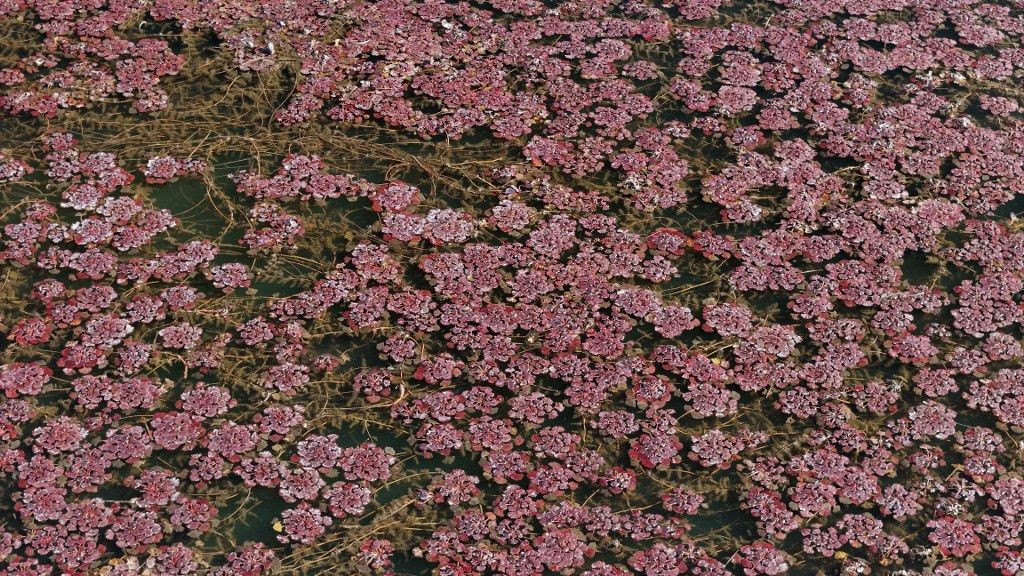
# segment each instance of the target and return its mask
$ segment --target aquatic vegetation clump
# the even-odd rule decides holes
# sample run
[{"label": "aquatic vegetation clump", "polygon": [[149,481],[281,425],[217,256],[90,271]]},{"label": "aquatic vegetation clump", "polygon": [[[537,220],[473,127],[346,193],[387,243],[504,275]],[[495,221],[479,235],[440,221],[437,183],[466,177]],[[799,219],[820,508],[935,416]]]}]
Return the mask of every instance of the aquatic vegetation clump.
[{"label": "aquatic vegetation clump", "polygon": [[1024,178],[1023,7],[1010,1],[552,1],[0,0],[0,25],[10,40],[0,47],[0,219],[0,576],[366,574],[647,576],[815,574],[917,576],[1024,575],[1024,303],[1024,234],[1019,221]]}]

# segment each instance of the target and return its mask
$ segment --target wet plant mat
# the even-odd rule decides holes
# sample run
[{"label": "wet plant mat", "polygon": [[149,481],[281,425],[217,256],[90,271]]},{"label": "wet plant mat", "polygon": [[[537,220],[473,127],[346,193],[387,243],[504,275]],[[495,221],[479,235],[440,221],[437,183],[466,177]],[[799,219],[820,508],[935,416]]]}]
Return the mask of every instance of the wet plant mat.
[{"label": "wet plant mat", "polygon": [[1024,114],[1024,6],[1019,2],[904,0],[654,1],[0,0],[0,576],[475,576],[777,576],[1024,576],[1024,334]]}]

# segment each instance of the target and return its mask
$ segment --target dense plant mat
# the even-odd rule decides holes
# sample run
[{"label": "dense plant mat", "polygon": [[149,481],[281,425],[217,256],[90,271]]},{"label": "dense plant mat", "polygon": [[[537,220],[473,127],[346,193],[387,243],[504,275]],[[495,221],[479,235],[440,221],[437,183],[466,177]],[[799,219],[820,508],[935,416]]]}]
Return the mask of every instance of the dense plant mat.
[{"label": "dense plant mat", "polygon": [[0,0],[0,576],[504,575],[657,576],[779,575],[1023,576],[1024,474],[1024,304],[1024,114],[1024,6],[1020,1],[926,0],[653,1]]}]

